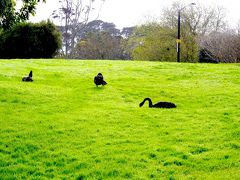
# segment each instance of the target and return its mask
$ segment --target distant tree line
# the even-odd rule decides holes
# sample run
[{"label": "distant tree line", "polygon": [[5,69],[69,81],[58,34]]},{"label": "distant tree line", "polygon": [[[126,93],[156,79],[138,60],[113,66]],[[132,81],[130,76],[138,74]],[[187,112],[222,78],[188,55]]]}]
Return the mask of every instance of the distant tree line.
[{"label": "distant tree line", "polygon": [[[156,21],[151,21],[139,26],[124,28],[120,30],[116,28],[115,24],[98,20],[79,22],[81,29],[78,31],[66,31],[66,28],[71,29],[76,29],[71,26],[77,26],[77,24],[71,24],[60,26],[59,28],[62,33],[64,38],[61,56],[64,57],[74,59],[118,59],[143,60],[156,61],[176,61],[176,45],[177,23],[177,11],[184,5],[176,2],[169,8],[164,9],[161,18]],[[181,11],[181,62],[240,62],[240,48],[239,44],[240,34],[240,29],[229,29],[225,20],[225,10],[220,7],[206,7],[198,3],[198,7],[188,7]],[[74,34],[74,40],[72,39],[72,34]]]},{"label": "distant tree line", "polygon": [[[108,59],[162,61],[176,61],[177,11],[185,6],[177,2],[173,3],[171,7],[164,9],[161,17],[154,21],[149,21],[139,26],[133,27],[126,27],[122,29],[117,29],[114,23],[105,22],[101,20],[97,20],[104,0],[92,0],[88,1],[80,0],[60,0],[60,8],[53,12],[51,17],[54,22],[58,21],[58,27],[49,21],[35,24],[31,23],[26,23],[30,15],[35,15],[36,6],[39,0],[22,0],[22,6],[17,10],[15,0],[0,0],[0,58],[44,58],[59,57],[69,59]],[[240,62],[240,22],[238,27],[234,29],[228,28],[225,18],[225,9],[218,7],[204,6],[198,3],[197,7],[190,6],[181,10],[181,62]],[[90,19],[95,13],[96,17]]]},{"label": "distant tree line", "polygon": [[[124,48],[124,40],[128,38],[129,38],[130,34],[132,34],[134,28],[133,27],[125,28],[121,31],[120,30],[116,28],[115,24],[101,21],[102,20],[95,20],[86,24],[84,29],[80,32],[77,34],[76,38],[79,39],[75,46],[71,50],[68,55],[68,58],[77,59],[131,59],[130,54],[125,51]],[[60,29],[62,29],[61,26]]]}]

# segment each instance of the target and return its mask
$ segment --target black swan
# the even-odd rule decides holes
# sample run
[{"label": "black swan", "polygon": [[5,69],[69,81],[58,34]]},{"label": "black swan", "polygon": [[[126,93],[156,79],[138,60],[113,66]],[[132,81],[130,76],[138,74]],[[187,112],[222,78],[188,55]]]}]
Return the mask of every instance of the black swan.
[{"label": "black swan", "polygon": [[149,107],[152,108],[176,108],[176,105],[174,103],[170,102],[159,102],[153,105],[151,99],[149,98],[145,98],[139,105],[139,107],[142,107],[145,102],[145,101],[149,101]]},{"label": "black swan", "polygon": [[22,81],[31,82],[33,81],[32,76],[32,70],[31,70],[28,76],[23,77],[22,80]]},{"label": "black swan", "polygon": [[98,88],[98,85],[103,85],[103,86],[107,84],[106,81],[104,81],[103,75],[100,73],[98,73],[98,75],[94,77],[94,82]]}]

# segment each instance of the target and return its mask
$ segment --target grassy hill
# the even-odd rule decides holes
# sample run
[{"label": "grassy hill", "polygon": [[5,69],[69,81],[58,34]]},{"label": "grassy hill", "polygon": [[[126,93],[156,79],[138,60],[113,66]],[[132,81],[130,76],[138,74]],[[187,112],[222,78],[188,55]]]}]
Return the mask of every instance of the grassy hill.
[{"label": "grassy hill", "polygon": [[[240,173],[240,64],[194,64],[124,61],[89,61],[45,60],[0,60],[0,179],[19,179],[23,178],[42,179],[160,179],[240,179]],[[138,104],[146,97],[151,97],[154,103],[161,101],[171,101],[177,105],[177,109],[164,109],[148,108],[146,103],[141,109]],[[96,87],[93,82],[93,78],[98,72],[102,72],[108,84],[103,87]],[[27,74],[33,69],[33,83],[22,82],[21,78]]]}]

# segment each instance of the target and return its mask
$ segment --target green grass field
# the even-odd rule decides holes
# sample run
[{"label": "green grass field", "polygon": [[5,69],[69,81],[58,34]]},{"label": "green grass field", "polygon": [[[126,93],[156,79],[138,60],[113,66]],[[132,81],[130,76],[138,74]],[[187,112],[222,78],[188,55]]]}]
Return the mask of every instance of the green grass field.
[{"label": "green grass field", "polygon": [[[0,179],[142,179],[240,179],[240,64],[200,64],[124,61],[29,60],[0,60]],[[148,108],[146,103],[141,109],[138,104],[146,97],[151,97],[154,103],[158,101],[171,101],[177,105],[177,109],[166,109]],[[93,78],[98,72],[102,72],[108,84],[103,87],[96,87],[93,82]],[[27,74],[33,69],[33,83],[22,82],[21,78]]]}]

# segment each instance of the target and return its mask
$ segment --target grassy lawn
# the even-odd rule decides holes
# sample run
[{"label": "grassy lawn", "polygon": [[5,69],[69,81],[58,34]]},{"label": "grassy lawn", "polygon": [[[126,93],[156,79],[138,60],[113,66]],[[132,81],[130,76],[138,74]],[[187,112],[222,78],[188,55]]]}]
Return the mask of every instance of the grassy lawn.
[{"label": "grassy lawn", "polygon": [[[45,60],[0,60],[0,179],[142,179],[240,179],[240,64],[197,64],[125,61],[89,61]],[[141,109],[138,104],[146,97],[152,98],[153,102],[164,101],[174,102],[178,107],[174,109],[166,109],[148,108],[146,103]],[[101,71],[108,84],[103,87],[96,87],[93,82],[93,77]],[[28,74],[33,69],[33,83],[21,82],[22,77]]]}]

